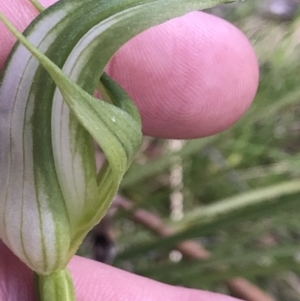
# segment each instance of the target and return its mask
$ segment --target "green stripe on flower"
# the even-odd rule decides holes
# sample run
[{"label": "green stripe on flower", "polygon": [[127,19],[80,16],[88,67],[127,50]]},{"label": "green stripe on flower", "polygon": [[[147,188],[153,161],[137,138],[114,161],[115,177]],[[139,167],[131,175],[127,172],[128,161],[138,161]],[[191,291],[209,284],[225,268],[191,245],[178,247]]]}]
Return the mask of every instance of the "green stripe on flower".
[{"label": "green stripe on flower", "polygon": [[[0,18],[19,41],[12,50],[1,79],[0,92],[0,236],[16,255],[32,269],[40,275],[52,275],[63,270],[87,233],[105,214],[117,190],[122,179],[141,143],[142,138],[140,117],[133,103],[125,92],[103,72],[112,55],[126,42],[139,33],[150,27],[193,10],[204,9],[230,0],[87,0],[62,0],[41,13],[26,30],[22,36],[0,12]],[[99,174],[97,174],[94,157],[93,140],[97,142],[106,156],[106,161]],[[101,85],[112,103],[100,101],[92,96],[101,77]],[[35,0],[31,0],[38,9],[42,9]]]}]

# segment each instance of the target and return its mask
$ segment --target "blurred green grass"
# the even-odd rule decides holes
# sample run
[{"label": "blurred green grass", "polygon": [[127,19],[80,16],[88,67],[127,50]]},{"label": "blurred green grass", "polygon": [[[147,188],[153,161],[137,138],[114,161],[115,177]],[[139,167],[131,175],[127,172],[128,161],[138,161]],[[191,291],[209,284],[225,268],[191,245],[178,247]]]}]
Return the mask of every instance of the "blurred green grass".
[{"label": "blurred green grass", "polygon": [[[283,21],[277,18],[272,18],[264,12],[263,5],[268,1],[248,1],[220,10],[212,11],[231,21],[248,36],[258,56],[260,67],[260,86],[254,103],[246,115],[235,126],[221,134],[212,137],[186,142],[181,150],[173,152],[168,149],[166,141],[145,138],[145,146],[126,176],[120,190],[126,196],[139,208],[144,208],[160,215],[169,224],[178,229],[179,233],[169,238],[157,238],[146,229],[130,220],[128,215],[119,213],[115,218],[115,230],[118,237],[117,242],[119,251],[114,263],[116,266],[172,284],[226,292],[223,282],[235,276],[243,276],[257,284],[279,301],[291,301],[300,300],[300,110],[300,19],[296,13],[292,21]],[[178,221],[170,221],[170,195],[172,191],[169,184],[170,167],[181,161],[183,181],[181,191],[184,197],[183,206],[183,219]],[[196,262],[187,258],[177,262],[171,261],[169,254],[175,244],[186,239],[194,239],[212,252],[211,258],[204,262]]]}]

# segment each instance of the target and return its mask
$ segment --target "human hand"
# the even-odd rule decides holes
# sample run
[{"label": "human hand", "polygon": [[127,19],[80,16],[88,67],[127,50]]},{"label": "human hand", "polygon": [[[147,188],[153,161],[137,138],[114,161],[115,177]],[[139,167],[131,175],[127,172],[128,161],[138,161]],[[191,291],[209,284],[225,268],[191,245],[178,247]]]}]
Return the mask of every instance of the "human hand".
[{"label": "human hand", "polygon": [[[258,71],[256,58],[248,41],[236,28],[222,20],[199,12],[195,12],[151,29],[137,37],[120,49],[107,68],[108,73],[121,84],[137,104],[142,116],[144,134],[167,138],[194,138],[213,134],[222,131],[234,123],[248,108],[256,92],[258,80]],[[74,257],[69,266],[75,282],[78,301],[92,300],[136,300],[229,301],[234,299],[228,297],[199,291],[173,287],[162,284],[82,258]],[[33,288],[31,272],[0,242],[0,301],[33,300]],[[38,14],[28,0],[1,0],[0,8],[21,31]],[[0,23],[0,70],[15,40],[9,32]],[[45,6],[55,2],[54,0],[40,0]]]}]

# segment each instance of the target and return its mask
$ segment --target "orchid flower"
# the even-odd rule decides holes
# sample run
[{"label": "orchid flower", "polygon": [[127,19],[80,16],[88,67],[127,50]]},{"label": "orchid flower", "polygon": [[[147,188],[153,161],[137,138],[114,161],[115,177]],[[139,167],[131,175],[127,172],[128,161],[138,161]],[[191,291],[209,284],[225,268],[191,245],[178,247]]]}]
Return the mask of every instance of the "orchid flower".
[{"label": "orchid flower", "polygon": [[[122,179],[142,141],[141,122],[137,109],[125,91],[104,73],[104,68],[116,51],[131,38],[150,27],[193,10],[205,9],[230,0],[61,0],[41,13],[22,35],[0,11],[0,19],[19,41],[14,47],[6,64],[0,83],[0,237],[11,250],[29,267],[35,272],[39,288],[37,294],[38,300],[64,301],[75,300],[73,284],[66,266],[90,229],[100,221],[109,207]],[[97,141],[107,159],[97,174],[94,155],[93,141]],[[99,84],[106,101],[100,101],[92,96]],[[30,0],[39,10],[44,8],[35,0]]]}]

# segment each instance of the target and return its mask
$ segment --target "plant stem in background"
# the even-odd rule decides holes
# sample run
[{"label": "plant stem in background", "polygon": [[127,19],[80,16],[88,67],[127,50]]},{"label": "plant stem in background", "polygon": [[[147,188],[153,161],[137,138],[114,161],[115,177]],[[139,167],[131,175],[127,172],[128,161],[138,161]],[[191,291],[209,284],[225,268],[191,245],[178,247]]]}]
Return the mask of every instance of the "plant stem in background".
[{"label": "plant stem in background", "polygon": [[[115,205],[127,212],[132,219],[156,234],[163,237],[167,237],[175,234],[177,232],[173,228],[165,224],[163,220],[159,216],[144,209],[135,208],[133,203],[121,196],[116,196]],[[228,288],[233,295],[246,301],[277,301],[250,282],[243,278],[239,277],[233,279],[227,280],[226,284]],[[182,253],[182,255],[188,258],[199,260],[206,260],[211,254],[196,242],[191,240],[187,240],[182,242],[176,246],[177,250]]]},{"label": "plant stem in background", "polygon": [[35,0],[29,0],[38,11],[41,12],[45,10],[45,8],[39,1]]}]

